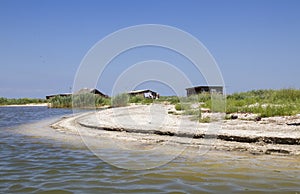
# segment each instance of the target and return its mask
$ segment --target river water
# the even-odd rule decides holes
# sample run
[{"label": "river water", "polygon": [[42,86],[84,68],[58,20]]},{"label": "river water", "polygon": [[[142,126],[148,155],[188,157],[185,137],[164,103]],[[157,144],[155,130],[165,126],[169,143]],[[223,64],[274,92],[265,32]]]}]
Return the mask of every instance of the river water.
[{"label": "river water", "polygon": [[[45,107],[0,107],[0,158],[0,193],[296,193],[300,191],[300,158],[295,156],[252,155],[240,152],[226,152],[210,151],[204,155],[191,157],[185,156],[180,156],[165,165],[156,168],[145,170],[130,170],[118,168],[103,161],[97,157],[87,148],[70,143],[62,139],[58,140],[26,133],[32,122],[37,122],[33,131],[43,131],[42,120],[60,116],[73,112],[68,109],[49,109]],[[117,153],[114,157],[124,160],[125,156],[121,153]]]}]

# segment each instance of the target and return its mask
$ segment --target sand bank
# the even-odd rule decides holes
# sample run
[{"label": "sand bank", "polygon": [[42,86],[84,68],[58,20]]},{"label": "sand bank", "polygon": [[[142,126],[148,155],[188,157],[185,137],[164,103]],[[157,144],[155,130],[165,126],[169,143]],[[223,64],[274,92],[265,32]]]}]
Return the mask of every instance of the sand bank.
[{"label": "sand bank", "polygon": [[14,105],[0,105],[2,107],[25,107],[40,106],[48,106],[48,103],[34,103],[32,104],[28,104]]},{"label": "sand bank", "polygon": [[235,151],[244,151],[256,154],[271,154],[300,155],[300,125],[288,125],[300,122],[300,116],[263,118],[261,121],[235,120],[222,120],[210,123],[199,123],[191,120],[188,116],[168,114],[168,112],[173,111],[175,107],[168,105],[154,104],[156,105],[140,105],[125,107],[108,109],[99,111],[80,114],[72,117],[64,118],[51,125],[51,127],[61,132],[79,134],[83,137],[88,136],[103,138],[109,138],[122,141],[135,142],[136,145],[167,144],[182,145],[196,147],[204,147],[208,149]]}]

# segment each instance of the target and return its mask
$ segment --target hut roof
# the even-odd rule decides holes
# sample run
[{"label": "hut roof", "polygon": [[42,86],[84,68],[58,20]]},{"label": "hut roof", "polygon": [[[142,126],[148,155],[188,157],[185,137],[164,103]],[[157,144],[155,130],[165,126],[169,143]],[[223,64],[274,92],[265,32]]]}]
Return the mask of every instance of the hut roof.
[{"label": "hut roof", "polygon": [[97,94],[105,97],[109,97],[108,96],[104,94],[97,89],[93,88],[94,89],[85,88],[81,89],[73,94],[83,94],[88,93]]},{"label": "hut roof", "polygon": [[204,86],[198,86],[187,88],[185,89],[187,90],[192,89],[205,88],[212,88],[210,89],[217,88],[223,88],[223,86],[211,85],[213,86],[206,85],[202,85]]},{"label": "hut roof", "polygon": [[47,94],[46,99],[48,99],[58,96],[70,96],[73,94],[69,93],[61,93],[59,94],[48,95]]},{"label": "hut roof", "polygon": [[141,93],[152,92],[157,93],[149,89],[145,89],[143,90],[139,90],[129,91],[128,94],[137,94]]}]

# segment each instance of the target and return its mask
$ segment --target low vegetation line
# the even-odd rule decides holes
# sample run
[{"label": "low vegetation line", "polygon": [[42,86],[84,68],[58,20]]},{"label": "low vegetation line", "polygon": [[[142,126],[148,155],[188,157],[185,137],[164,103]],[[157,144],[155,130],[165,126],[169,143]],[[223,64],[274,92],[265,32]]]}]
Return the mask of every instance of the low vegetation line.
[{"label": "low vegetation line", "polygon": [[[26,98],[16,99],[0,98],[0,105],[11,105],[15,104],[19,105],[37,103],[48,103],[53,108],[97,108],[105,106],[112,107],[118,107],[130,105],[131,103],[140,104],[162,103],[173,104],[177,112],[169,112],[175,114],[179,113],[186,115],[192,115],[194,119],[198,120],[201,122],[210,122],[210,118],[203,117],[202,112],[219,112],[228,114],[228,115],[236,113],[251,113],[256,114],[260,117],[285,116],[300,114],[300,90],[296,89],[284,89],[274,90],[270,89],[268,90],[254,90],[246,92],[235,93],[225,96],[216,94],[204,93],[188,97],[166,96],[162,96],[158,99],[153,99],[145,98],[142,96],[130,96],[124,93],[115,96],[111,98],[107,98],[89,93],[70,96],[57,96],[48,100],[42,99],[34,99]],[[214,99],[213,95],[218,96]]]},{"label": "low vegetation line", "polygon": [[13,99],[8,98],[0,97],[0,105],[17,105],[34,104],[47,103],[47,100],[46,99],[32,98],[11,98]]}]

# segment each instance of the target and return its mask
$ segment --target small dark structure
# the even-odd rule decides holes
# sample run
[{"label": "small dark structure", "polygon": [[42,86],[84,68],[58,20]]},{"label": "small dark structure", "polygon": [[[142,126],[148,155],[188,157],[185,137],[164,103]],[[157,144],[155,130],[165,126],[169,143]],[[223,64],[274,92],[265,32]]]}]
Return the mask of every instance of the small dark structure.
[{"label": "small dark structure", "polygon": [[47,99],[53,98],[57,96],[64,97],[73,95],[70,93],[63,93],[61,94],[47,95],[46,98]]},{"label": "small dark structure", "polygon": [[95,89],[84,88],[74,93],[74,95],[83,94],[90,93],[98,95],[105,98],[108,98],[109,96],[104,94],[98,90],[96,89]]},{"label": "small dark structure", "polygon": [[128,92],[129,95],[132,96],[141,96],[145,98],[148,98],[155,99],[159,98],[159,94],[156,92],[152,91],[148,89],[146,90],[137,90]]},{"label": "small dark structure", "polygon": [[189,96],[202,93],[214,93],[223,94],[223,86],[195,86],[197,87],[187,88],[186,87],[187,92],[187,96]]}]

